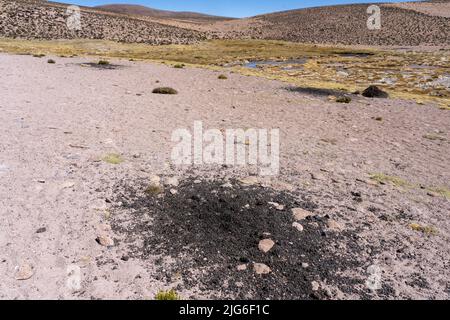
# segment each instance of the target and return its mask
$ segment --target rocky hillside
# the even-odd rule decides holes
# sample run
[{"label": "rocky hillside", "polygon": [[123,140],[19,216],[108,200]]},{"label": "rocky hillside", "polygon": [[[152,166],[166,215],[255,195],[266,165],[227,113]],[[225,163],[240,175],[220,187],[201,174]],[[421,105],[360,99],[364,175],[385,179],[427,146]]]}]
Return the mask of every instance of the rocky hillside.
[{"label": "rocky hillside", "polygon": [[[240,20],[240,26],[227,22],[228,33],[224,35],[237,38],[246,37],[261,39],[272,39],[299,42],[340,44],[353,45],[396,45],[407,46],[430,45],[450,45],[450,18],[442,16],[426,14],[413,9],[389,5],[380,5],[381,11],[381,30],[369,30],[366,25],[368,17],[367,11],[368,5],[346,5],[344,6],[321,7],[275,13],[256,17],[248,19],[246,23]],[[435,11],[442,7],[447,6],[448,3],[434,3]],[[221,25],[216,25],[218,30],[223,29]]]},{"label": "rocky hillside", "polygon": [[82,8],[82,29],[75,31],[69,30],[66,25],[66,5],[33,0],[0,0],[0,36],[20,38],[49,39],[68,39],[79,38],[98,39],[155,44],[190,43],[205,39],[217,38],[234,39],[264,39],[311,43],[355,45],[410,46],[430,45],[435,46],[450,45],[450,32],[449,1],[443,0],[423,3],[389,4],[381,4],[381,30],[369,30],[367,26],[368,13],[366,4],[320,7],[274,13],[246,19],[223,20],[192,13],[180,13],[176,14],[147,8],[144,15],[141,7],[125,6],[132,12],[122,11],[113,13],[92,8]]},{"label": "rocky hillside", "polygon": [[200,23],[220,21],[228,20],[232,20],[232,18],[222,17],[203,14],[192,12],[178,12],[163,10],[159,10],[139,5],[112,4],[110,5],[106,5],[94,7],[96,9],[104,11],[122,14],[135,15],[139,15],[153,18],[164,19],[170,19],[190,21]]},{"label": "rocky hillside", "polygon": [[103,13],[87,8],[82,8],[81,15],[81,30],[71,30],[67,27],[66,20],[68,16],[66,12],[68,5],[32,0],[0,0],[0,36],[14,38],[37,39],[70,39],[81,38],[113,40],[117,41],[156,44],[169,44],[173,43],[180,44],[195,42],[206,38],[206,33],[170,26],[126,16]]}]

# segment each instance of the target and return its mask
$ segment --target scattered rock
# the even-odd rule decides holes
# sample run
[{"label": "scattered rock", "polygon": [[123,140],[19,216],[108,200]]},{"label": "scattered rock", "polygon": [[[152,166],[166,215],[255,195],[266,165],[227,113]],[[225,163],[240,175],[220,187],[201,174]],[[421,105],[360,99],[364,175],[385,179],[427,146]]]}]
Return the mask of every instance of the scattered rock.
[{"label": "scattered rock", "polygon": [[179,192],[175,189],[170,189],[170,193],[173,195],[175,195]]},{"label": "scattered rock", "polygon": [[37,229],[36,233],[39,233],[37,234],[42,233],[43,233],[47,231],[46,227],[42,227],[38,229]]},{"label": "scattered rock", "polygon": [[178,93],[175,89],[168,87],[158,87],[160,88],[155,88],[152,92],[152,93],[157,94],[169,94],[173,95],[174,94],[178,94]]},{"label": "scattered rock", "polygon": [[311,178],[314,180],[322,181],[326,179],[324,175],[320,173],[311,173]]},{"label": "scattered rock", "polygon": [[302,263],[302,268],[306,268],[305,269],[309,267],[309,264],[307,263]]},{"label": "scattered rock", "polygon": [[96,242],[103,246],[107,247],[111,247],[114,246],[114,240],[108,236],[106,235],[100,235],[96,238]]},{"label": "scattered rock", "polygon": [[433,197],[439,197],[440,195],[439,193],[432,191],[428,191],[427,194],[428,196]]},{"label": "scattered rock", "polygon": [[267,274],[271,273],[271,269],[266,265],[261,263],[254,263],[253,268],[256,274],[261,275]]},{"label": "scattered rock", "polygon": [[29,279],[34,275],[34,271],[32,266],[29,264],[26,263],[20,266],[16,266],[16,270],[15,277],[16,280],[25,280]]},{"label": "scattered rock", "polygon": [[244,185],[248,185],[248,186],[257,184],[258,182],[258,178],[255,176],[248,176],[250,177],[243,178],[239,180],[240,183]]},{"label": "scattered rock", "polygon": [[305,210],[301,208],[294,208],[292,209],[294,220],[299,221],[306,219],[308,217],[313,215],[313,213],[309,211]]},{"label": "scattered rock", "polygon": [[220,187],[225,188],[231,188],[234,186],[229,182],[228,182],[224,184]]},{"label": "scattered rock", "polygon": [[300,232],[302,232],[304,229],[304,227],[300,224],[301,223],[295,222],[291,225]]},{"label": "scattered rock", "polygon": [[372,86],[374,85],[370,86],[366,89],[364,90],[362,94],[364,97],[373,98],[388,98],[388,94],[376,86]]},{"label": "scattered rock", "polygon": [[175,177],[171,177],[166,179],[165,184],[170,186],[177,187],[179,184],[179,180]]},{"label": "scattered rock", "polygon": [[154,174],[151,178],[150,176],[150,183],[153,185],[159,185],[161,182],[161,178],[159,176],[155,175]]},{"label": "scattered rock", "polygon": [[283,207],[285,206],[278,203],[274,202],[269,202],[267,203],[273,206],[278,210],[280,211],[284,210],[285,207]]},{"label": "scattered rock", "polygon": [[261,240],[258,245],[259,250],[265,253],[266,253],[272,249],[275,244],[275,242],[273,240],[269,239],[263,239],[265,240]]},{"label": "scattered rock", "polygon": [[311,284],[312,291],[318,291],[320,287],[319,283],[315,281],[312,281]]},{"label": "scattered rock", "polygon": [[245,264],[240,264],[242,265],[238,265],[237,268],[238,271],[245,271],[247,269],[247,265]]},{"label": "scattered rock", "polygon": [[337,231],[341,231],[343,230],[343,226],[340,225],[337,221],[333,220],[329,219],[331,220],[328,220],[327,225],[330,230]]},{"label": "scattered rock", "polygon": [[75,186],[75,183],[70,181],[67,181],[65,182],[61,185],[62,190],[63,189],[71,188]]}]

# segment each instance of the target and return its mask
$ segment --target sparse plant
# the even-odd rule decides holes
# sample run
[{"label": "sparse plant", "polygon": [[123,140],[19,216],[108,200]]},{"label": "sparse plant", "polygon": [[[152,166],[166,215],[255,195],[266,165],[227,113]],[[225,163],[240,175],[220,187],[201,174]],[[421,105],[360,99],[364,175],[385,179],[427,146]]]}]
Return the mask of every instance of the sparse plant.
[{"label": "sparse plant", "polygon": [[98,65],[108,65],[111,63],[109,61],[105,60],[99,60],[98,63]]},{"label": "sparse plant", "polygon": [[158,184],[150,184],[144,192],[150,195],[157,195],[162,193],[163,192],[163,188]]},{"label": "sparse plant", "polygon": [[172,67],[179,69],[181,69],[185,67],[185,65],[183,64],[176,64]]},{"label": "sparse plant", "polygon": [[415,231],[421,232],[428,235],[435,235],[439,232],[438,231],[435,227],[431,226],[423,226],[417,223],[411,223],[410,226],[411,229]]},{"label": "sparse plant", "polygon": [[391,176],[380,173],[376,173],[378,174],[371,174],[370,179],[382,184],[390,183],[397,187],[411,187],[410,183],[400,178],[395,176]]},{"label": "sparse plant", "polygon": [[180,297],[174,289],[167,291],[162,291],[162,290],[157,293],[155,297],[156,300],[180,300]]},{"label": "sparse plant", "polygon": [[339,96],[341,97],[337,97],[335,101],[338,103],[350,103],[352,99],[350,97],[346,96]]},{"label": "sparse plant", "polygon": [[39,53],[41,54],[33,54],[33,58],[34,57],[40,58],[45,57],[45,54]]},{"label": "sparse plant", "polygon": [[56,63],[55,60],[51,59],[48,59],[47,63],[51,64],[55,64]]},{"label": "sparse plant", "polygon": [[445,141],[445,138],[440,136],[436,134],[425,134],[423,137],[423,138],[434,141]]},{"label": "sparse plant", "polygon": [[218,76],[218,79],[223,80],[229,79],[228,78],[226,75],[222,74]]},{"label": "sparse plant", "polygon": [[169,87],[158,87],[160,88],[155,88],[152,92],[152,93],[157,94],[175,94],[179,93],[174,89]]},{"label": "sparse plant", "polygon": [[123,161],[122,157],[118,154],[113,153],[106,155],[103,159],[103,161],[107,162],[107,163],[116,165],[122,163]]},{"label": "sparse plant", "polygon": [[450,199],[450,190],[447,188],[443,187],[439,187],[437,188],[428,188],[429,191],[436,193],[448,199]]}]

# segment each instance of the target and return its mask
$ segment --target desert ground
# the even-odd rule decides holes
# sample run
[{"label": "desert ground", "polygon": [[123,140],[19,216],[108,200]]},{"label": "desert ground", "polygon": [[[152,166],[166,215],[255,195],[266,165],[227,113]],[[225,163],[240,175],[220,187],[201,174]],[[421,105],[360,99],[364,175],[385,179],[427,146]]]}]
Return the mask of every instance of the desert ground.
[{"label": "desert ground", "polygon": [[[448,1],[381,5],[384,27],[377,32],[366,29],[366,5],[353,5],[297,10],[238,19],[128,7],[81,8],[82,28],[74,31],[66,27],[67,5],[37,0],[0,1],[0,299],[450,299],[450,216],[450,49]],[[279,129],[280,162],[278,174],[261,176],[258,165],[176,165],[171,156],[176,143],[171,139],[174,130],[190,130],[200,120],[204,130],[213,129],[223,134],[228,129]],[[254,141],[232,141],[236,147],[252,148]],[[271,140],[266,147],[278,145]]]},{"label": "desert ground", "polygon": [[[0,298],[82,298],[153,299],[160,290],[174,289],[185,299],[203,298],[344,299],[352,298],[427,299],[449,298],[449,154],[449,111],[433,102],[418,103],[398,98],[367,98],[353,93],[351,103],[338,103],[321,91],[309,90],[280,81],[228,71],[188,66],[176,68],[169,64],[111,58],[106,66],[98,65],[95,57],[36,56],[1,53],[0,121],[1,233]],[[280,174],[273,177],[258,177],[256,167],[177,167],[171,161],[171,132],[178,128],[192,128],[195,120],[201,120],[206,128],[280,128]],[[217,232],[218,239],[207,230],[226,222],[218,211],[216,220],[204,225],[192,225],[188,204],[201,200],[200,208],[218,210],[212,194],[217,195],[229,210],[257,210],[262,222],[241,225],[242,242]],[[381,273],[382,289],[370,291],[365,284],[372,271],[374,265]],[[304,227],[301,232],[291,226],[291,211],[296,208],[307,210],[309,216],[298,222]],[[178,95],[154,95],[151,90],[162,85],[176,88]],[[263,238],[274,240],[274,247],[267,254],[258,249],[258,242]],[[269,274],[257,274],[255,267],[259,262],[271,269]],[[188,226],[209,239],[186,237],[189,233]],[[226,258],[210,249],[214,244],[227,252]],[[146,192],[154,182],[161,188]],[[79,286],[73,284],[75,274],[81,281]],[[276,210],[267,202],[278,202]],[[299,241],[298,247],[290,249],[294,241]],[[326,249],[320,259],[316,253]],[[217,79],[223,73],[229,79]]]}]

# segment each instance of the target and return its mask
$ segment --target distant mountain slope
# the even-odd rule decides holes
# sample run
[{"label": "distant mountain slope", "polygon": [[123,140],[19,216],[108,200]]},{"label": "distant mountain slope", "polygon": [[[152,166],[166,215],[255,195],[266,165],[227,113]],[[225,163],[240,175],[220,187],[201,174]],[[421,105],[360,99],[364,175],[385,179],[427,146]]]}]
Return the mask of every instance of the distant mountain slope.
[{"label": "distant mountain slope", "polygon": [[148,20],[99,11],[84,7],[81,8],[81,29],[77,30],[69,29],[66,22],[68,17],[66,10],[69,5],[65,4],[32,0],[0,0],[0,37],[35,39],[75,39],[79,38],[92,39],[101,39],[125,42],[130,42],[154,44],[187,44],[207,39],[206,33],[167,25]]},{"label": "distant mountain slope", "polygon": [[[353,45],[411,46],[424,45],[450,45],[450,18],[436,14],[423,13],[408,7],[379,4],[381,11],[381,30],[369,30],[367,23],[369,15],[367,11],[369,4],[358,4],[356,5],[346,5],[310,8],[273,13],[237,21],[225,22],[218,22],[212,27],[224,37],[239,38],[245,37],[249,38],[283,40],[297,42],[319,43]],[[434,2],[433,12],[444,12],[448,6],[448,1],[440,3]]]},{"label": "distant mountain slope", "polygon": [[208,22],[228,20],[233,19],[231,18],[215,16],[192,12],[180,12],[161,10],[151,8],[144,6],[139,5],[119,4],[110,4],[112,5],[107,5],[97,6],[93,8],[95,9],[122,14],[134,15],[138,15],[155,18],[162,19],[192,20],[197,21]]},{"label": "distant mountain slope", "polygon": [[395,46],[418,46],[422,45],[433,46],[450,45],[450,33],[449,0],[442,0],[414,3],[388,4],[378,4],[381,9],[381,30],[369,30],[367,23],[369,15],[367,11],[369,4],[361,4],[319,7],[273,13],[245,19],[231,19],[194,13],[162,11],[139,6],[125,5],[115,5],[97,8],[82,7],[82,29],[76,31],[68,30],[66,23],[66,9],[68,5],[34,0],[0,0],[0,36],[9,37],[44,39],[72,39],[77,38],[102,39],[118,41],[156,44],[191,43],[207,39],[223,38],[228,39],[261,39],[324,44]]}]

